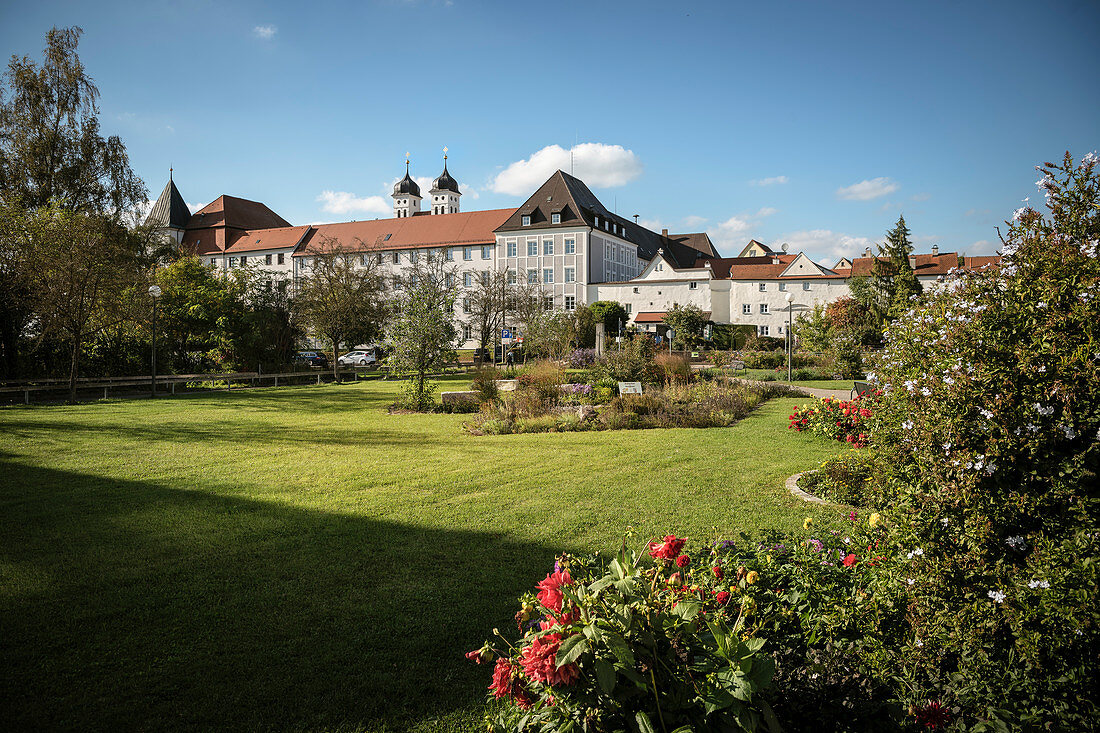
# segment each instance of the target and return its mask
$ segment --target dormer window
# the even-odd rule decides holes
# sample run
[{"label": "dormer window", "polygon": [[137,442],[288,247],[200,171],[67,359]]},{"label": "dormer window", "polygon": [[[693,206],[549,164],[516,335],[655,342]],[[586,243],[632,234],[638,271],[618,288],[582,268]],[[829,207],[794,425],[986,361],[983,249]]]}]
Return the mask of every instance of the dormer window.
[{"label": "dormer window", "polygon": [[600,223],[599,218],[598,216],[594,216],[594,227],[599,228]]},{"label": "dormer window", "polygon": [[698,283],[694,281],[693,281],[689,283],[689,289],[693,289],[691,290],[697,289],[698,285]]},{"label": "dormer window", "polygon": [[521,220],[522,222],[522,226],[530,226],[531,222],[531,216],[529,215],[523,215]]},{"label": "dormer window", "polygon": [[551,224],[561,224],[561,213],[552,213],[551,218]]}]

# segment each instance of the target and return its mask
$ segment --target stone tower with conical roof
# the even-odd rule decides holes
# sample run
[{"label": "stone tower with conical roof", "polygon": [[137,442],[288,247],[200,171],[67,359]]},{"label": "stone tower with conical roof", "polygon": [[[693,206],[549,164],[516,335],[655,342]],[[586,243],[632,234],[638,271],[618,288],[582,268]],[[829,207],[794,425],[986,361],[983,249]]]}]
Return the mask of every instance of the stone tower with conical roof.
[{"label": "stone tower with conical roof", "polygon": [[191,217],[191,213],[182,196],[174,184],[171,167],[169,181],[153,206],[145,220],[145,225],[155,227],[156,231],[164,233],[174,238],[177,245],[182,241],[184,230]]},{"label": "stone tower with conical roof", "polygon": [[419,186],[411,177],[409,171],[409,159],[407,153],[406,160],[406,175],[394,187],[392,195],[394,202],[394,217],[399,218],[408,217],[420,212],[422,199]]},{"label": "stone tower with conical roof", "polygon": [[444,169],[440,176],[435,179],[430,193],[432,200],[432,214],[442,214],[459,213],[461,193],[456,180],[450,175],[447,169],[447,148],[444,146]]}]

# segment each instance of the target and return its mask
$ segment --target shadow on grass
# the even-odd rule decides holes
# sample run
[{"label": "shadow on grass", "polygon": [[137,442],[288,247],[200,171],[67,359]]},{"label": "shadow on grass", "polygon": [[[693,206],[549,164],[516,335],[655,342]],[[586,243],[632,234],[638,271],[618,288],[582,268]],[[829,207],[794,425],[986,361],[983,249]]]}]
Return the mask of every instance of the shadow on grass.
[{"label": "shadow on grass", "polygon": [[0,715],[6,729],[356,729],[399,728],[443,714],[479,709],[491,670],[468,663],[461,654],[480,645],[494,626],[510,626],[515,597],[531,587],[561,548],[521,542],[491,533],[406,526],[383,520],[316,511],[143,483],[30,467],[0,456]]}]

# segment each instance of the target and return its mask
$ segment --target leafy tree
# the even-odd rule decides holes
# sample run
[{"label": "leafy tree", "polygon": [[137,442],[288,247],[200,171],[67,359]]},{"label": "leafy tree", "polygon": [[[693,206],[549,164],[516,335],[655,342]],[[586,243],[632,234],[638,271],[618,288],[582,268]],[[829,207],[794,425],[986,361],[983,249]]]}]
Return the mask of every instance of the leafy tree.
[{"label": "leafy tree", "polygon": [[301,326],[295,319],[286,281],[273,282],[261,273],[249,273],[249,277],[243,279],[238,287],[240,307],[236,309],[240,317],[232,324],[229,339],[234,366],[246,369],[274,370],[290,363],[297,345],[305,337]]},{"label": "leafy tree", "polygon": [[557,310],[545,310],[537,312],[526,325],[524,347],[526,352],[556,360],[564,359],[575,347],[577,341],[578,319],[575,313]]},{"label": "leafy tree", "polygon": [[[607,335],[625,335],[625,326],[629,320],[629,315],[621,303],[614,301],[596,301],[588,306],[596,322],[603,322]],[[620,333],[621,329],[624,333]]]},{"label": "leafy tree", "polygon": [[[335,237],[322,237],[317,246],[310,249],[302,264],[308,271],[298,284],[292,300],[293,311],[298,322],[307,332],[325,339],[332,346],[334,378],[338,376],[338,358],[342,347],[379,338],[386,311],[383,280],[377,258],[347,251]],[[360,241],[360,250],[365,249]]]},{"label": "leafy tree", "polygon": [[172,368],[186,373],[207,370],[228,347],[228,334],[231,323],[239,320],[240,306],[234,280],[218,276],[211,268],[202,264],[199,258],[193,256],[182,258],[157,271],[154,278],[163,291],[158,306],[158,343],[163,345]]},{"label": "leafy tree", "polygon": [[830,323],[826,315],[826,308],[824,304],[819,303],[814,305],[810,311],[800,314],[793,324],[794,333],[801,348],[811,351],[823,352],[829,347],[830,339]]},{"label": "leafy tree", "polygon": [[413,373],[406,386],[405,405],[411,409],[428,410],[434,405],[434,386],[426,379],[429,372],[443,368],[457,358],[455,350],[458,334],[453,315],[458,290],[454,282],[456,267],[447,265],[443,257],[420,257],[403,279],[403,286],[386,327],[386,345],[391,350],[387,361],[393,370]]},{"label": "leafy tree", "polygon": [[76,53],[81,28],[57,29],[48,31],[42,66],[27,57],[12,56],[0,87],[0,196],[32,210],[54,202],[62,208],[119,219],[135,210],[148,197],[144,185],[130,168],[125,147],[117,136],[102,138],[99,125],[98,91]]},{"label": "leafy tree", "polygon": [[33,243],[32,230],[26,225],[25,212],[0,195],[0,367],[2,375],[7,378],[13,378],[19,373],[20,361],[20,339],[34,316],[33,261],[31,250]]},{"label": "leafy tree", "polygon": [[891,321],[910,307],[912,297],[922,292],[922,287],[916,277],[909,260],[913,247],[909,239],[910,233],[903,216],[899,216],[896,226],[886,234],[885,245],[878,245],[878,255],[873,264],[868,284],[870,292],[869,302],[876,326],[880,328],[886,321]]},{"label": "leafy tree", "polygon": [[690,349],[703,341],[703,330],[708,323],[708,319],[702,310],[695,304],[682,305],[674,304],[666,313],[664,321],[675,333],[673,344],[673,349]]},{"label": "leafy tree", "polygon": [[69,398],[74,401],[81,350],[86,340],[130,318],[139,316],[125,306],[141,301],[126,295],[144,284],[144,262],[140,244],[122,224],[100,217],[47,206],[28,213],[24,218],[34,269],[31,280],[40,335],[58,335],[67,341],[69,352]]},{"label": "leafy tree", "polygon": [[466,292],[470,306],[466,323],[476,335],[481,349],[488,349],[500,342],[500,331],[504,324],[505,315],[514,300],[513,288],[508,285],[506,272],[497,271],[484,271],[476,278],[473,289]]}]

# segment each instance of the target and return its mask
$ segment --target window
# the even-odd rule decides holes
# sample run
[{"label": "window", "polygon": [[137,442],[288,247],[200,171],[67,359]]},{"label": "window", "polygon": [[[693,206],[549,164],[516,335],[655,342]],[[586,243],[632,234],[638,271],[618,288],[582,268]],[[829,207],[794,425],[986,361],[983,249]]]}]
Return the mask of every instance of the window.
[{"label": "window", "polygon": [[527,240],[527,256],[537,256],[538,252],[538,245],[537,240]]},{"label": "window", "polygon": [[655,269],[658,271],[663,271],[663,263],[658,263]]},{"label": "window", "polygon": [[247,256],[243,254],[240,258],[240,266],[242,267],[246,266],[247,260]]},{"label": "window", "polygon": [[552,239],[547,239],[543,241],[543,254],[548,256],[554,254],[554,243]]},{"label": "window", "polygon": [[561,213],[552,213],[551,218],[551,224],[561,224]]},{"label": "window", "polygon": [[770,330],[768,325],[758,326],[758,335],[763,336],[769,336],[769,330]]},{"label": "window", "polygon": [[454,253],[453,248],[446,248],[445,253],[445,261],[451,262],[454,261]]},{"label": "window", "polygon": [[697,289],[698,283],[694,281],[693,281],[689,283],[689,289],[693,290]]},{"label": "window", "polygon": [[472,260],[472,247],[463,247],[463,260],[467,261]]},{"label": "window", "polygon": [[393,233],[387,233],[384,238],[383,241],[387,241],[391,238],[392,234]]},{"label": "window", "polygon": [[471,331],[471,325],[463,325],[463,339],[467,341],[471,340],[472,336]]},{"label": "window", "polygon": [[229,260],[229,268],[233,268],[238,266],[238,261],[239,261],[237,257],[230,257]]},{"label": "window", "polygon": [[543,296],[543,309],[547,311],[553,310],[554,304],[554,300],[553,296]]},{"label": "window", "polygon": [[[216,265],[216,258],[211,257],[213,258],[210,258],[209,263],[212,267]],[[282,255],[280,255],[281,259]]]},{"label": "window", "polygon": [[468,298],[464,298],[462,301],[462,306],[464,314],[469,314],[471,311],[471,300]]},{"label": "window", "polygon": [[576,300],[575,296],[571,295],[567,295],[564,297],[565,309],[567,311],[574,311],[576,308]]},{"label": "window", "polygon": [[538,274],[537,269],[527,269],[527,283],[530,284],[538,283]]},{"label": "window", "polygon": [[594,216],[594,224],[595,228],[599,228],[599,218],[598,216]]},{"label": "window", "polygon": [[416,288],[418,284],[418,278],[415,274],[409,277],[409,282],[410,288]]},{"label": "window", "polygon": [[751,304],[742,304],[742,315],[752,315],[752,309]]},{"label": "window", "polygon": [[759,283],[759,291],[762,292],[766,292],[766,283],[761,282],[763,283]]},{"label": "window", "polygon": [[392,255],[392,260],[393,264],[400,264],[400,254],[398,251],[394,251]]},{"label": "window", "polygon": [[393,289],[396,291],[401,291],[403,288],[403,283],[400,277],[394,277],[393,282]]},{"label": "window", "polygon": [[492,245],[483,245],[481,249],[481,259],[486,260],[492,258]]},{"label": "window", "polygon": [[632,314],[632,304],[628,303],[624,305],[625,311],[628,316]]},{"label": "window", "polygon": [[524,215],[521,220],[522,222],[522,226],[530,226],[531,222],[531,216],[529,215]]},{"label": "window", "polygon": [[263,257],[265,257],[265,265],[271,265],[272,263],[272,256],[271,254],[267,254]]},{"label": "window", "polygon": [[803,282],[802,285],[802,289],[805,291],[809,291],[811,290],[811,286],[810,282]]},{"label": "window", "polygon": [[778,284],[778,288],[779,292],[785,292],[787,288],[785,282],[781,282]]},{"label": "window", "polygon": [[769,314],[769,307],[767,303],[760,303],[759,306],[759,311],[761,315]]},{"label": "window", "polygon": [[445,277],[445,281],[446,287],[453,287],[455,279],[453,273],[447,273]]},{"label": "window", "polygon": [[489,283],[489,279],[490,275],[489,271],[483,271],[478,274],[479,283],[484,286],[487,286]]},{"label": "window", "polygon": [[575,267],[565,267],[564,270],[564,282],[569,283],[575,282]]},{"label": "window", "polygon": [[284,264],[284,253],[278,253],[277,258],[277,264],[282,265]]},{"label": "window", "polygon": [[[360,254],[360,263],[362,266],[366,266],[368,257],[364,254]],[[266,264],[270,264],[270,263],[269,259],[266,263]]]},{"label": "window", "polygon": [[618,227],[617,223],[613,223],[612,225],[612,229],[613,233],[618,234]]},{"label": "window", "polygon": [[551,268],[543,268],[543,282],[549,284],[554,283],[554,270]]},{"label": "window", "polygon": [[517,257],[517,243],[513,241],[509,241],[507,244],[507,257]]},{"label": "window", "polygon": [[605,231],[610,231],[610,223],[609,221],[605,219],[603,223]]},{"label": "window", "polygon": [[571,238],[566,238],[564,241],[565,254],[575,254],[575,239]]},{"label": "window", "polygon": [[517,283],[517,272],[511,269],[507,269],[507,282],[509,285],[513,285]]},{"label": "window", "polygon": [[408,255],[408,260],[410,264],[414,264],[418,261],[419,253],[417,250],[411,250]]},{"label": "window", "polygon": [[464,287],[468,288],[472,287],[473,283],[473,274],[469,272],[465,272],[463,276],[463,283]]}]

